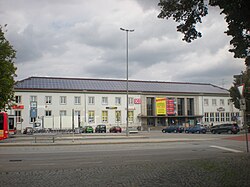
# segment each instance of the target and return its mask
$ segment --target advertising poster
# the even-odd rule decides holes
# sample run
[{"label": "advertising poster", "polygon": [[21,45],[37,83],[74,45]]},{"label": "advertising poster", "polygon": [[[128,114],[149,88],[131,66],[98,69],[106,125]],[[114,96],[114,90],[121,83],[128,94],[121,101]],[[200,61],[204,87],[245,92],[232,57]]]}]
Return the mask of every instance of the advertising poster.
[{"label": "advertising poster", "polygon": [[156,114],[159,115],[166,115],[166,98],[156,98]]},{"label": "advertising poster", "polygon": [[176,103],[175,98],[167,98],[166,103],[167,107],[166,105],[167,115],[176,115]]}]

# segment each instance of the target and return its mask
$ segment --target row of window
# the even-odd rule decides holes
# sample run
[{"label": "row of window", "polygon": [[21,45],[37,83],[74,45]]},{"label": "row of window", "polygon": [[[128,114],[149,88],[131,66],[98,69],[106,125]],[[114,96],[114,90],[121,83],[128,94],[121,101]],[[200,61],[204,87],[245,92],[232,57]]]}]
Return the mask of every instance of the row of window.
[{"label": "row of window", "polygon": [[[95,123],[96,121],[96,114],[94,110],[89,110],[87,116],[89,124],[90,123]],[[101,122],[106,123],[110,122],[109,121],[108,119],[109,113],[111,111],[103,110],[101,113]],[[116,123],[120,123],[122,122],[121,118],[122,116],[122,112],[118,110],[116,110],[115,113],[115,121]],[[134,111],[128,111],[128,121],[130,122],[134,122]],[[45,116],[47,117],[51,117],[53,115],[51,110],[46,110],[45,112]],[[66,110],[60,110],[60,116],[67,116],[67,112]],[[80,111],[75,111],[75,116],[79,116],[80,118]],[[30,122],[34,122],[34,120],[37,120],[31,118]],[[68,116],[71,117],[70,114]]]},{"label": "row of window", "polygon": [[234,121],[239,117],[239,113],[237,112],[235,113],[231,112],[233,113],[227,112],[209,112],[211,113],[206,113],[204,114],[204,118],[205,122],[225,122]]},{"label": "row of window", "polygon": [[[68,104],[67,103],[67,96],[60,96],[59,104],[64,105]],[[94,105],[95,103],[95,97],[93,96],[89,96],[88,99],[88,104],[90,105]],[[45,96],[45,104],[52,104],[52,96]],[[104,105],[108,105],[109,103],[108,97],[102,97],[101,104]],[[74,99],[74,104],[81,104],[81,97],[79,96],[75,96]],[[115,97],[115,105],[121,105],[122,101],[122,98],[120,97]],[[22,97],[20,96],[16,96],[15,101],[16,99],[16,103],[22,103]],[[128,102],[129,105],[133,105],[134,103],[134,99],[133,97],[129,97]],[[37,101],[37,96],[30,96],[30,101]]]},{"label": "row of window", "polygon": [[[213,106],[218,106],[219,103],[219,105],[220,106],[225,106],[225,99],[218,99],[220,100],[216,99],[211,99],[211,104],[210,101],[209,99],[204,99],[204,106],[209,106],[210,104]],[[231,100],[229,99],[228,98],[228,103],[226,104],[230,105]],[[219,102],[218,104],[217,102],[219,101]]]}]

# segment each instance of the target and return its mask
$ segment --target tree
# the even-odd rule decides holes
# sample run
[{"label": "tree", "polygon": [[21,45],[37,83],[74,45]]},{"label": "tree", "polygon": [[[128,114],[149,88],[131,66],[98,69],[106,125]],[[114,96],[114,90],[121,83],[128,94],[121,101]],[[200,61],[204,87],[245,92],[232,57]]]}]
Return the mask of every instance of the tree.
[{"label": "tree", "polygon": [[224,32],[230,36],[232,36],[230,43],[233,47],[229,51],[234,53],[235,58],[245,58],[245,64],[250,67],[250,19],[250,0],[161,0],[157,5],[161,7],[161,11],[157,18],[168,19],[172,17],[176,22],[180,23],[177,27],[177,31],[184,34],[183,41],[190,42],[198,38],[202,37],[201,32],[197,31],[195,27],[196,23],[202,23],[202,18],[208,14],[208,7],[212,6],[216,7],[217,6],[222,10],[221,13],[225,15],[225,19],[228,24],[228,30]]},{"label": "tree", "polygon": [[14,65],[14,60],[16,56],[16,52],[10,44],[6,39],[4,35],[6,31],[3,29],[7,26],[6,24],[3,28],[0,24],[0,111],[6,109],[6,108],[14,98],[14,92],[13,88],[15,83],[14,77],[16,76],[15,71],[16,73],[16,68]]},{"label": "tree", "polygon": [[247,70],[238,75],[234,76],[235,78],[233,85],[229,90],[230,94],[231,97],[235,107],[239,109],[240,109],[240,102],[241,96],[239,92],[238,87],[239,86],[244,84],[244,86],[243,95],[246,101],[246,112],[249,113],[250,111],[250,71],[248,70]]}]

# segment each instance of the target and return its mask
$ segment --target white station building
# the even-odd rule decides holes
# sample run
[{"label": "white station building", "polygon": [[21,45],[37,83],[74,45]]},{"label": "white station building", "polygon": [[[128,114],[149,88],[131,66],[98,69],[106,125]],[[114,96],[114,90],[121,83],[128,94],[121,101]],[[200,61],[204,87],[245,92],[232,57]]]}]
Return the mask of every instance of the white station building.
[{"label": "white station building", "polygon": [[[16,103],[8,113],[15,116],[18,130],[24,129],[26,127],[32,127],[36,124],[41,124],[42,127],[56,129],[70,129],[82,126],[90,125],[94,127],[99,124],[105,124],[108,128],[116,125],[126,128],[127,107],[127,93],[126,80],[100,79],[78,78],[35,77],[31,77],[20,81],[14,87]],[[234,107],[230,99],[229,91],[225,89],[211,84],[197,83],[166,82],[152,81],[143,81],[129,80],[128,89],[128,118],[129,126],[134,127],[139,127],[143,130],[147,130],[149,127],[162,126],[167,126],[173,124],[179,124],[187,126],[199,123],[206,125],[235,122],[240,115],[239,110]]]}]

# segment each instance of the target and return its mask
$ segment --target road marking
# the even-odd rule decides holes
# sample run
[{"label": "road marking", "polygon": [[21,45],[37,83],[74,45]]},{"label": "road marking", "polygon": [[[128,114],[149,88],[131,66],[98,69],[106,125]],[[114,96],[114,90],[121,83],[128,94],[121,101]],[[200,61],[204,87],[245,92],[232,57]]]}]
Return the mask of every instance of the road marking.
[{"label": "road marking", "polygon": [[244,151],[241,151],[234,149],[224,147],[212,145],[209,147],[220,149],[229,151],[237,153],[240,153]]},{"label": "road marking", "polygon": [[124,162],[130,163],[139,162],[151,162],[151,160],[125,160]]}]

